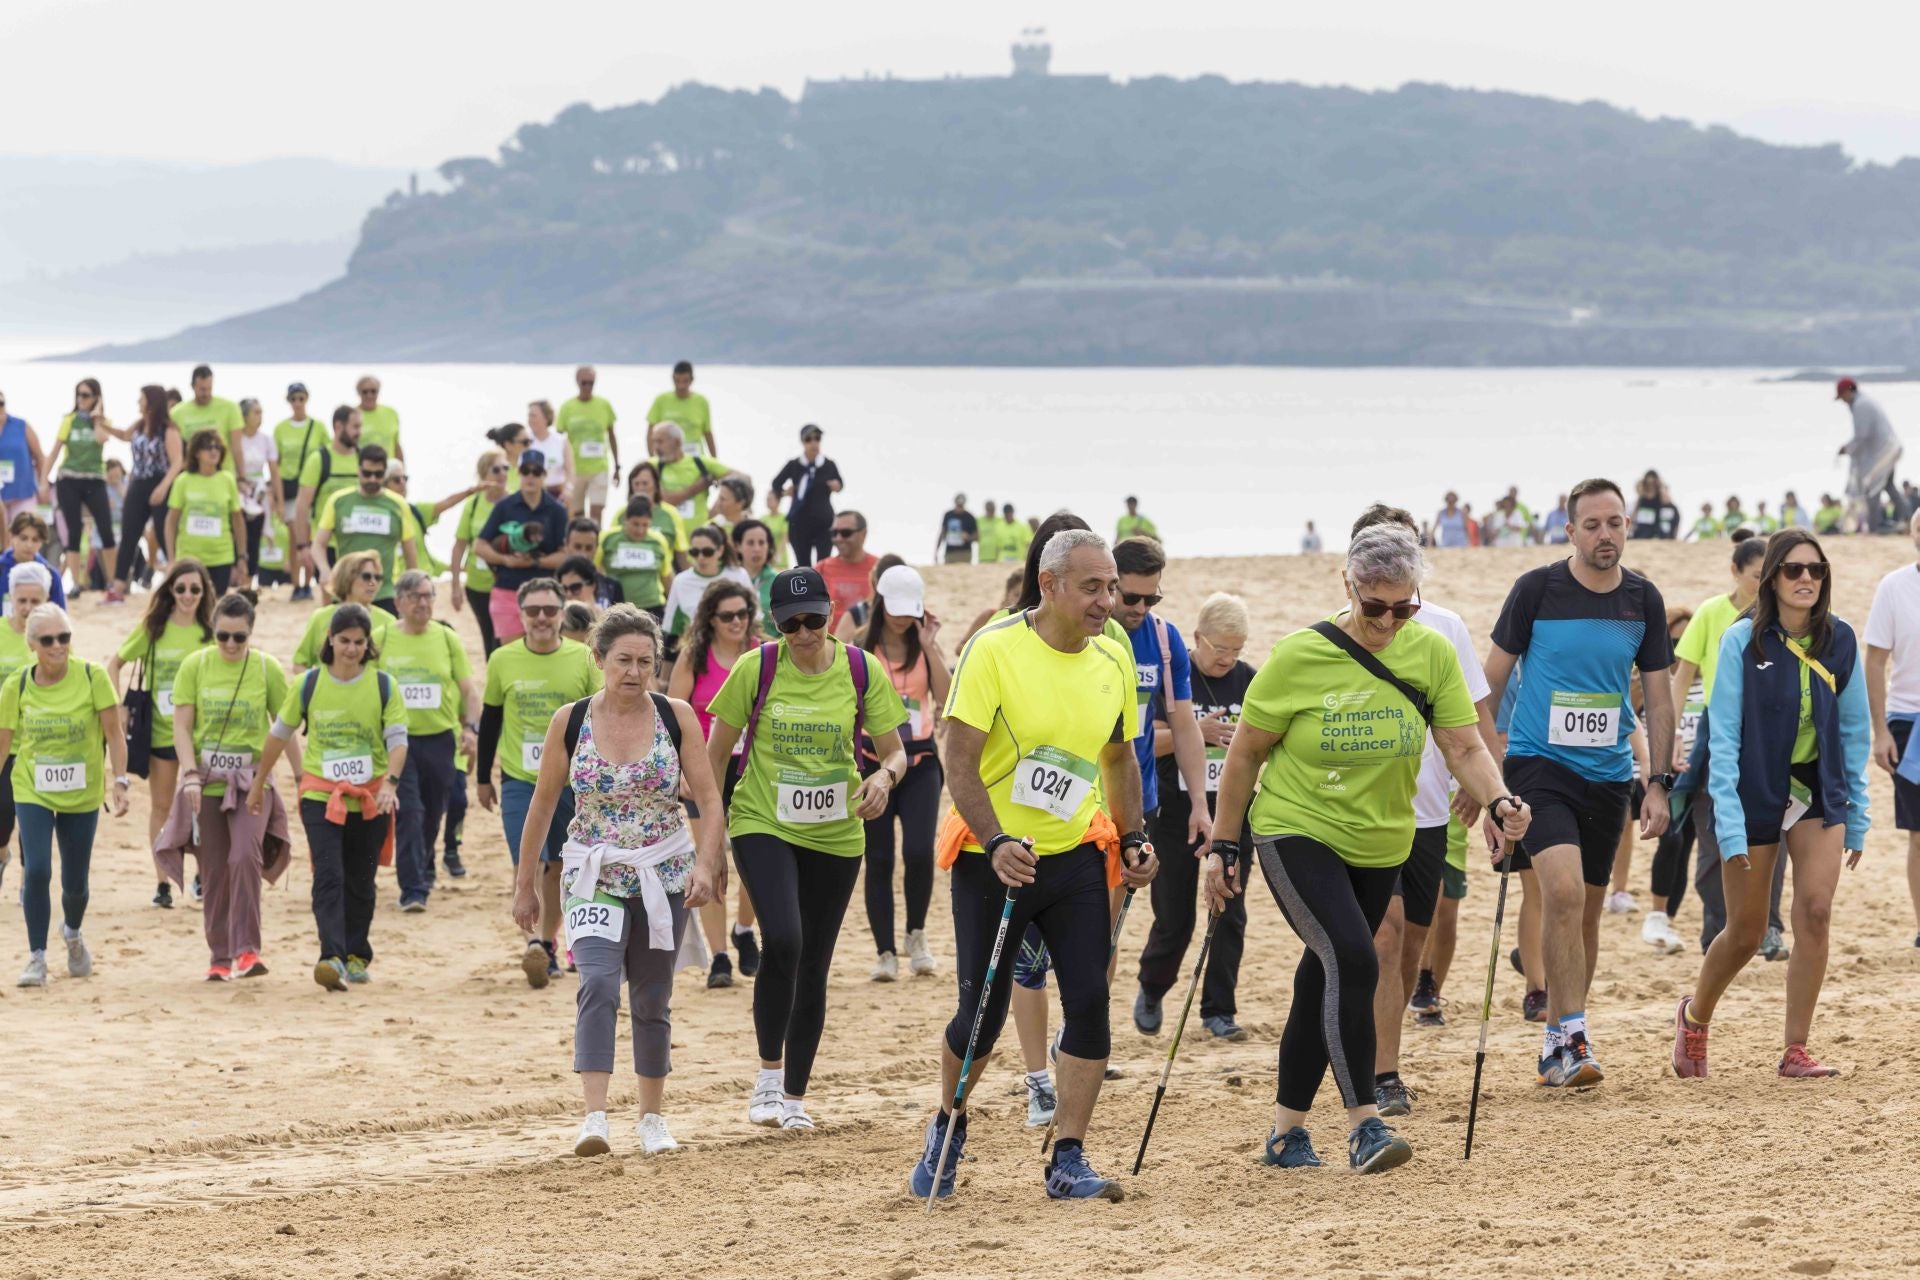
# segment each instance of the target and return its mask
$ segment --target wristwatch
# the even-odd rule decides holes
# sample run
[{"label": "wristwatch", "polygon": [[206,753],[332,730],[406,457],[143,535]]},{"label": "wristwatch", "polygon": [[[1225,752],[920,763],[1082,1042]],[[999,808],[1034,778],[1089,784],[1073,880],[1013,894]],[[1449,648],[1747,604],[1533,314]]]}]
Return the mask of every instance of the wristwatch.
[{"label": "wristwatch", "polygon": [[114,782],[118,785],[130,788],[131,784],[131,780],[130,775],[124,774],[114,776]]},{"label": "wristwatch", "polygon": [[1657,784],[1667,791],[1672,792],[1678,777],[1674,772],[1650,774],[1647,780],[1649,786]]}]

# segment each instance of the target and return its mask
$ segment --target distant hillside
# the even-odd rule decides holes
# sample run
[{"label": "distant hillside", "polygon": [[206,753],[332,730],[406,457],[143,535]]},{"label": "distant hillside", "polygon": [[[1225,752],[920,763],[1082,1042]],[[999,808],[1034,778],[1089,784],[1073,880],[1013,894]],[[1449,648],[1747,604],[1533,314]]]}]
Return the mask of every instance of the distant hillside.
[{"label": "distant hillside", "polygon": [[94,356],[236,359],[660,360],[676,356],[776,363],[1025,364],[1171,363],[1480,364],[1907,363],[1920,325],[1920,162],[1858,167],[1837,147],[1789,148],[1612,108],[1416,84],[1386,92],[1199,79],[1019,78],[815,84],[799,99],[686,85],[653,102],[598,111],[581,105],[521,129],[496,159],[460,158],[441,166],[449,192],[389,200],[369,215],[345,276],[309,300]]}]

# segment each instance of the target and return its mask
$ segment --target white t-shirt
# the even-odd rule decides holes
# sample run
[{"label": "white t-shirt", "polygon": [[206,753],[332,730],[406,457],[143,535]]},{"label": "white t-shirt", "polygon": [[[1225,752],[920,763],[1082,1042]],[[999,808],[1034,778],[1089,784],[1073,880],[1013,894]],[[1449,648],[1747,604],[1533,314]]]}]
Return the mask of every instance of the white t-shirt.
[{"label": "white t-shirt", "polygon": [[533,439],[530,448],[541,451],[545,459],[547,469],[546,484],[549,488],[567,488],[570,484],[572,458],[569,438],[554,430],[543,440],[533,435],[529,428],[529,436]]},{"label": "white t-shirt", "polygon": [[260,514],[264,509],[269,464],[277,462],[279,458],[277,446],[271,434],[263,429],[251,436],[239,432],[232,437],[232,442],[238,452],[241,466],[240,486],[243,502],[243,509],[247,515]]},{"label": "white t-shirt", "polygon": [[1890,713],[1920,713],[1920,568],[1910,564],[1888,573],[1876,587],[1865,630],[1865,644],[1890,651],[1887,709]]},{"label": "white t-shirt", "polygon": [[[1415,621],[1438,632],[1452,643],[1471,699],[1476,703],[1490,695],[1490,686],[1463,620],[1449,609],[1425,600]],[[1453,780],[1433,735],[1429,732],[1422,763],[1415,801],[1416,828],[1427,828],[1447,825],[1449,800]]]}]

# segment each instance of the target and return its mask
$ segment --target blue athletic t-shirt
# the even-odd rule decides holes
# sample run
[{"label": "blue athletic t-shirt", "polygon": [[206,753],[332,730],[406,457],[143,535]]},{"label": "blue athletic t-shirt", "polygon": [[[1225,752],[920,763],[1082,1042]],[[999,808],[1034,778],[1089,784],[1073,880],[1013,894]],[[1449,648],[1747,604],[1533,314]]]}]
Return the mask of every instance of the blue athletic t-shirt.
[{"label": "blue athletic t-shirt", "polygon": [[1492,634],[1493,643],[1508,653],[1525,658],[1526,670],[1509,727],[1508,756],[1547,757],[1591,781],[1631,781],[1635,771],[1628,739],[1634,723],[1629,691],[1634,668],[1665,673],[1672,663],[1664,603],[1658,589],[1643,576],[1624,568],[1621,585],[1609,593],[1594,593],[1576,582],[1566,561],[1560,561],[1526,572],[1511,589]]},{"label": "blue athletic t-shirt", "polygon": [[[1153,721],[1168,719],[1168,701],[1161,688],[1163,673],[1154,617],[1150,613],[1130,636],[1137,672],[1137,700],[1141,721],[1141,733],[1135,744],[1142,780],[1142,813],[1152,813],[1159,805],[1158,771],[1155,761]],[[1173,688],[1172,701],[1191,700],[1191,669],[1187,647],[1176,626],[1165,622],[1168,639],[1168,657]]]}]

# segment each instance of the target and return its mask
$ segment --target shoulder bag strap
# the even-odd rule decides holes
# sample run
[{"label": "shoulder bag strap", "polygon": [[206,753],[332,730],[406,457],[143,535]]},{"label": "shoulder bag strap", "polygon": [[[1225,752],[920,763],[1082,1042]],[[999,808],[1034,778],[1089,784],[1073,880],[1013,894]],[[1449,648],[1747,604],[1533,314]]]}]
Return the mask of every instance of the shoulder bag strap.
[{"label": "shoulder bag strap", "polygon": [[1433,721],[1433,712],[1427,696],[1401,679],[1337,625],[1326,620],[1314,624],[1312,629],[1340,649],[1371,675],[1393,687],[1414,706],[1421,719],[1431,728]]},{"label": "shoulder bag strap", "polygon": [[1797,658],[1824,682],[1831,692],[1837,693],[1837,684],[1835,676],[1818,660],[1805,653],[1796,645],[1790,642],[1784,642],[1784,647]]},{"label": "shoulder bag strap", "polygon": [[219,728],[214,736],[216,746],[223,740],[225,729],[229,723],[239,695],[242,690],[251,659],[250,648],[243,661],[243,667],[237,679],[233,694]]},{"label": "shoulder bag strap", "polygon": [[681,745],[682,737],[681,728],[668,697],[656,691],[650,691],[657,717],[665,727],[671,742],[677,754]]}]

